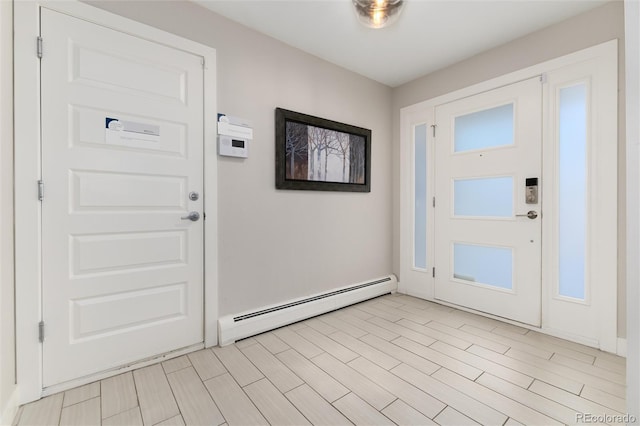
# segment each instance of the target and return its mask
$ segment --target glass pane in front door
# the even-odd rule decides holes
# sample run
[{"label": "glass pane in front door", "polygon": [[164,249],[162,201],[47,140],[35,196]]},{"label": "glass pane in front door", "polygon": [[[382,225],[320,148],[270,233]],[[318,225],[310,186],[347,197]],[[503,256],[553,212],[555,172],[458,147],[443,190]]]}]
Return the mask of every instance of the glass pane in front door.
[{"label": "glass pane in front door", "polygon": [[454,124],[454,151],[459,152],[511,145],[514,143],[514,107],[513,102],[502,106],[495,107],[456,117]]},{"label": "glass pane in front door", "polygon": [[509,218],[513,217],[513,177],[507,176],[505,177],[475,178],[473,179],[458,179],[454,180],[454,215],[457,217],[461,216],[482,217],[500,217]]},{"label": "glass pane in front door", "polygon": [[585,84],[580,84],[561,89],[559,95],[559,165],[558,169],[559,177],[558,185],[559,243],[559,295],[580,299],[585,299],[585,260],[586,252],[587,200],[586,186],[587,182],[587,89]]},{"label": "glass pane in front door", "polygon": [[458,243],[454,243],[453,248],[453,278],[455,279],[507,289],[512,289],[513,285],[513,250],[509,248],[482,246]]}]

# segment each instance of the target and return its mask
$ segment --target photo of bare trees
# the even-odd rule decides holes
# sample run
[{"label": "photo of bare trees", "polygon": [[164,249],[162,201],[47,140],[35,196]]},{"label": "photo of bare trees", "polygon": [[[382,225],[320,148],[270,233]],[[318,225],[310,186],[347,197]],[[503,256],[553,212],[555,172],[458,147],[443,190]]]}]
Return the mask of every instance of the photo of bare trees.
[{"label": "photo of bare trees", "polygon": [[365,140],[362,136],[345,133],[295,122],[286,122],[286,179],[347,183],[356,183],[363,184],[365,177]]},{"label": "photo of bare trees", "polygon": [[301,189],[370,192],[369,180],[370,172],[369,167],[371,131],[366,129],[277,108],[276,113],[276,187],[280,189]]}]

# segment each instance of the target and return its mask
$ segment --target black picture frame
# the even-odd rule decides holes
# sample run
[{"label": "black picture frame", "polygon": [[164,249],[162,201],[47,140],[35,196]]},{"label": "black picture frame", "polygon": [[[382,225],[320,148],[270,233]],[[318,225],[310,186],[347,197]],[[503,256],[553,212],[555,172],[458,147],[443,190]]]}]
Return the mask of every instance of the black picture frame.
[{"label": "black picture frame", "polygon": [[276,107],[275,113],[276,189],[360,192],[371,192],[371,130]]}]

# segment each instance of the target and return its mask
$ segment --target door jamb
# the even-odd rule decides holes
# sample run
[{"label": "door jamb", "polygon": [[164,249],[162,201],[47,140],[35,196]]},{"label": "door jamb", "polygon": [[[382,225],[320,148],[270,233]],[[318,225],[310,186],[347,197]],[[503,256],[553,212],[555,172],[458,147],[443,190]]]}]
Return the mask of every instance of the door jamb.
[{"label": "door jamb", "polygon": [[[41,205],[38,199],[36,182],[41,178],[40,126],[40,63],[36,53],[36,40],[40,33],[40,8],[46,8],[135,36],[194,54],[203,57],[204,87],[204,209],[207,218],[204,227],[204,347],[217,346],[218,294],[217,163],[215,122],[207,117],[216,117],[216,52],[213,48],[76,1],[61,2],[53,0],[14,1],[14,99],[15,131],[14,136],[15,158],[15,263],[16,307],[16,347],[17,379],[20,405],[43,397],[42,374],[42,347],[38,339],[38,324],[42,319],[41,264]],[[46,39],[43,52],[46,58]]]}]

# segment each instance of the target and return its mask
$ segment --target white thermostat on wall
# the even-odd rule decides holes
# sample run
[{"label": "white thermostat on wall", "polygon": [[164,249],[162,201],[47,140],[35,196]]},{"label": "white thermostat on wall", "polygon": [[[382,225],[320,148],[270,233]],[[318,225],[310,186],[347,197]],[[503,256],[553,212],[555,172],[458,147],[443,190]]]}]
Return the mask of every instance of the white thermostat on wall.
[{"label": "white thermostat on wall", "polygon": [[253,139],[253,130],[249,121],[240,117],[236,117],[220,113],[218,115],[218,134],[229,136],[233,136],[245,139]]},{"label": "white thermostat on wall", "polygon": [[248,146],[249,140],[253,138],[253,130],[248,120],[223,114],[218,114],[218,154],[224,156],[230,156],[244,158],[248,158]]},{"label": "white thermostat on wall", "polygon": [[219,155],[246,158],[248,157],[248,140],[230,136],[218,135],[218,149]]}]

